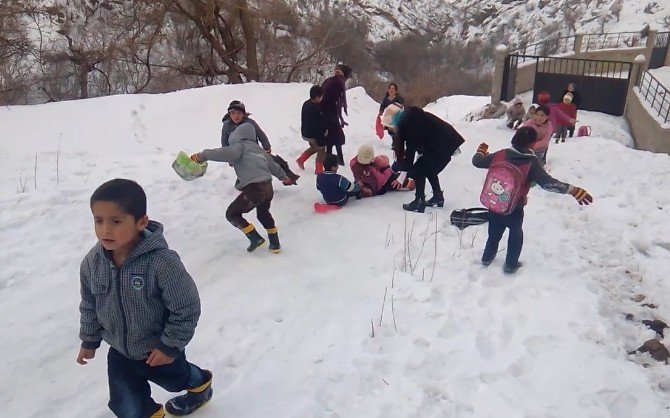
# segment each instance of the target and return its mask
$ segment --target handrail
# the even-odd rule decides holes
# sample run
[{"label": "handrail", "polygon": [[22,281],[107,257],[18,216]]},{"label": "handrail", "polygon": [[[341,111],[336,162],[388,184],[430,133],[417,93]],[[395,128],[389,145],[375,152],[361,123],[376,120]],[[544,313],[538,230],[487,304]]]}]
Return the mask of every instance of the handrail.
[{"label": "handrail", "polygon": [[633,47],[644,46],[642,42],[643,37],[640,31],[636,32],[625,32],[607,33],[585,34],[582,44],[583,51],[622,48],[629,48]]},{"label": "handrail", "polygon": [[670,121],[670,90],[661,84],[652,74],[647,71],[644,71],[637,85],[641,95],[644,99],[651,107],[652,110],[656,111],[658,116],[666,123]]},{"label": "handrail", "polygon": [[544,56],[555,54],[565,53],[573,50],[574,46],[574,42],[570,43],[566,42],[570,39],[574,39],[575,35],[554,38],[532,44],[518,47],[508,52],[510,54]]}]

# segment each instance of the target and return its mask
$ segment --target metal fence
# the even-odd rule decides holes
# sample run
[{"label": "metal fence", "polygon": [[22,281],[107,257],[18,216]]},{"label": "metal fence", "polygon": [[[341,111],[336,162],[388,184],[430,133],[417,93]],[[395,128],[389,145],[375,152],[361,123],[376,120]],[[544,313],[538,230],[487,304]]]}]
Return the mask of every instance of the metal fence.
[{"label": "metal fence", "polygon": [[652,111],[650,113],[658,115],[662,121],[666,123],[670,121],[670,90],[661,84],[652,74],[647,71],[644,71],[637,85],[641,95],[646,103],[651,107]]},{"label": "metal fence", "polygon": [[584,35],[582,46],[582,51],[622,48],[638,47],[645,46],[645,43],[640,32],[620,32],[618,33],[611,33],[589,34]]},{"label": "metal fence", "polygon": [[572,36],[568,36],[556,38],[532,44],[520,46],[508,52],[511,55],[518,55],[520,60],[518,64],[522,64],[528,61],[533,61],[533,56],[548,56],[566,53],[574,51],[575,37],[573,34]]}]

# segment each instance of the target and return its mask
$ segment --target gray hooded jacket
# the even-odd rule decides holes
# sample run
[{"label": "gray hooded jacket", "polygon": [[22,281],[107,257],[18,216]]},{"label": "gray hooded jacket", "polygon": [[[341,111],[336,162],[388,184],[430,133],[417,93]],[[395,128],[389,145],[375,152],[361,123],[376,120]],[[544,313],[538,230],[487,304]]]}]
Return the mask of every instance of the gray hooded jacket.
[{"label": "gray hooded jacket", "polygon": [[256,142],[256,132],[252,123],[243,123],[229,136],[229,146],[213,149],[207,149],[198,154],[202,161],[209,160],[223,162],[228,162],[232,163],[238,178],[235,185],[238,190],[242,190],[247,184],[271,181],[273,175],[282,181],[287,176],[282,168],[273,160],[271,155],[261,148]]},{"label": "gray hooded jacket", "polygon": [[173,357],[183,350],[193,336],[200,314],[200,300],[195,283],[184,267],[177,253],[169,249],[163,235],[163,225],[151,220],[137,246],[119,268],[115,267],[108,252],[99,243],[94,246],[81,263],[80,274],[82,300],[80,305],[81,321],[80,336],[82,348],[97,349],[103,340],[126,357],[136,360],[146,359],[151,351],[156,348]]}]

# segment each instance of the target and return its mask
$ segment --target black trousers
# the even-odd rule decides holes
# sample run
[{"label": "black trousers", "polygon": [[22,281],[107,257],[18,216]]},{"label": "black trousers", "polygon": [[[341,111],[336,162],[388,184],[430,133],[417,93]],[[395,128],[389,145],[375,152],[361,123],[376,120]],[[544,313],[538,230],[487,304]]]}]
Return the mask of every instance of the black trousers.
[{"label": "black trousers", "polygon": [[266,229],[270,229],[275,227],[275,222],[270,212],[271,202],[274,194],[271,180],[257,183],[251,183],[244,187],[239,195],[228,207],[226,213],[226,218],[231,224],[240,229],[246,228],[249,223],[242,215],[256,209],[257,218]]}]

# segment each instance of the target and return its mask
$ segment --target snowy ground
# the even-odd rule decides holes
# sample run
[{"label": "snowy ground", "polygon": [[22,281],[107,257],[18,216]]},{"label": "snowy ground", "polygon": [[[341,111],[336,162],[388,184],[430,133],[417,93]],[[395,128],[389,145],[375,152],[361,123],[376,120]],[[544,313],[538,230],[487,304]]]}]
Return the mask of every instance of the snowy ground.
[{"label": "snowy ground", "polygon": [[[590,190],[596,202],[581,208],[572,197],[531,189],[525,223],[524,267],[513,277],[502,275],[502,253],[489,269],[478,263],[486,236],[486,227],[470,228],[461,233],[447,222],[452,209],[476,206],[485,171],[473,168],[469,159],[481,140],[490,143],[493,150],[507,146],[512,134],[501,121],[461,122],[462,116],[484,104],[489,98],[456,96],[442,99],[426,108],[453,123],[468,141],[441,176],[447,199],[446,208],[421,215],[404,213],[399,206],[413,197],[404,192],[353,202],[342,210],[324,216],[313,213],[312,203],[321,200],[309,169],[296,187],[276,186],[273,208],[284,250],[279,256],[263,250],[248,256],[243,235],[224,220],[225,207],[235,197],[233,171],[228,165],[212,163],[205,178],[185,183],[169,167],[178,150],[196,151],[219,144],[220,119],[229,100],[241,99],[270,137],[275,151],[291,162],[306,145],[299,137],[299,110],[310,86],[253,84],[241,86],[220,86],[155,96],[121,96],[0,110],[0,264],[0,327],[1,331],[0,396],[3,417],[107,417],[106,345],[86,368],[74,363],[78,347],[79,262],[96,240],[87,199],[101,182],[116,177],[134,178],[146,188],[151,218],[165,223],[168,242],[180,255],[198,284],[204,312],[187,354],[192,361],[214,371],[214,398],[197,417],[666,417],[670,412],[668,367],[645,356],[627,355],[655,334],[637,322],[642,319],[670,319],[670,290],[666,278],[670,249],[669,156],[631,150],[627,124],[620,118],[580,111],[579,120],[593,128],[593,136],[550,147],[549,159],[552,175]],[[373,125],[377,104],[359,88],[350,90],[346,154],[350,158],[361,143],[372,143],[379,153],[390,154],[390,140],[376,141]],[[166,401],[172,395],[155,388],[156,400]],[[631,300],[637,294],[647,295],[643,303]]]}]

